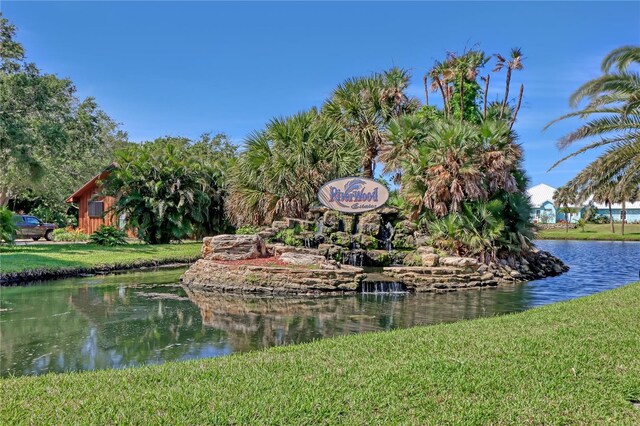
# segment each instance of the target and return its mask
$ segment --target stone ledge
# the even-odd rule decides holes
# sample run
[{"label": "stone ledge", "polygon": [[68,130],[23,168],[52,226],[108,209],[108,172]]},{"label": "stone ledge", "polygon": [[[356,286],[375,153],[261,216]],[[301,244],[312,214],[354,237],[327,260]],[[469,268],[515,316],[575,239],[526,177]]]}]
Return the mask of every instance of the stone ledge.
[{"label": "stone ledge", "polygon": [[302,268],[274,266],[236,265],[200,259],[183,274],[181,281],[188,286],[216,289],[220,291],[242,292],[289,293],[332,292],[355,291],[362,280],[363,272],[361,268],[346,266],[336,270],[309,268]]}]

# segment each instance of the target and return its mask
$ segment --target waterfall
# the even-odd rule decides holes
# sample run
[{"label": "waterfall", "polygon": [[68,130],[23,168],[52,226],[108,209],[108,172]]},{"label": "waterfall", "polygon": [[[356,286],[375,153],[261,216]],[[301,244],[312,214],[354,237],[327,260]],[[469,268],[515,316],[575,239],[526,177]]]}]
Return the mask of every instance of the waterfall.
[{"label": "waterfall", "polygon": [[392,281],[366,281],[361,283],[360,291],[363,293],[405,293],[407,292],[406,288],[403,283]]},{"label": "waterfall", "polygon": [[394,227],[391,223],[387,221],[380,229],[379,235],[378,239],[383,243],[384,247],[387,251],[391,252],[393,247],[392,241],[395,231]]},{"label": "waterfall", "polygon": [[346,254],[343,258],[343,263],[348,264],[355,267],[363,267],[364,263],[364,253],[361,251],[352,251],[350,252],[344,254]]}]

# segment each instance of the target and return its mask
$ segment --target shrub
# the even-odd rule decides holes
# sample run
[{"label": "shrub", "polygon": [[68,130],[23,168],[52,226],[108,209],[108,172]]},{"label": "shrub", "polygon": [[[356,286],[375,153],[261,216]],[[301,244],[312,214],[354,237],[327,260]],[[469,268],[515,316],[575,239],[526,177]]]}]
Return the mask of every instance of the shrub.
[{"label": "shrub", "polygon": [[17,227],[16,223],[16,219],[13,213],[9,209],[5,208],[0,208],[0,241],[4,242],[8,244],[13,244],[14,240],[15,240]]},{"label": "shrub", "polygon": [[259,229],[256,227],[249,225],[245,225],[238,228],[235,233],[239,235],[254,235],[258,233]]},{"label": "shrub", "polygon": [[114,246],[123,245],[127,244],[126,239],[126,233],[123,231],[113,226],[109,226],[101,225],[90,237],[91,242],[98,245],[107,246]]},{"label": "shrub", "polygon": [[297,238],[295,229],[286,229],[280,231],[276,234],[275,239],[282,242],[287,245],[292,246],[299,246],[302,244],[301,239]]},{"label": "shrub", "polygon": [[54,230],[53,233],[54,241],[68,242],[87,241],[89,240],[89,235],[83,233],[81,229],[75,229],[71,227],[65,228],[59,228]]},{"label": "shrub", "polygon": [[41,204],[32,209],[29,213],[37,217],[41,220],[48,223],[53,223],[62,228],[77,225],[77,219],[73,216],[66,213],[67,206],[60,207],[58,206],[50,206],[45,204]]}]

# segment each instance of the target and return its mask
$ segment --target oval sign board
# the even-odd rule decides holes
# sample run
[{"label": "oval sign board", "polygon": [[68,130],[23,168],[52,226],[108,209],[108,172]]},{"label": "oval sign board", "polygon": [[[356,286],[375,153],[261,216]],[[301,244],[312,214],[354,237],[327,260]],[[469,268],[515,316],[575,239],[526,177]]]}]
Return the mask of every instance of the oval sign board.
[{"label": "oval sign board", "polygon": [[322,186],[318,193],[318,200],[325,206],[331,209],[347,213],[359,213],[375,209],[383,205],[387,200],[389,196],[388,188],[372,179],[357,177],[346,177],[331,181]]}]

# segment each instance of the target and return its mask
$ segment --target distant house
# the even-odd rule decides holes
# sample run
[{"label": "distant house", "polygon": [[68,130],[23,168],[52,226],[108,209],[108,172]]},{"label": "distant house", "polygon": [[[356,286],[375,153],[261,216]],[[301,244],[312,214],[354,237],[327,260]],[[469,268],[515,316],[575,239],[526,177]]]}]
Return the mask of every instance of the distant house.
[{"label": "distant house", "polygon": [[[74,193],[65,200],[65,202],[77,204],[79,210],[78,219],[78,228],[90,235],[102,225],[109,225],[118,227],[122,229],[125,227],[125,216],[117,217],[109,210],[115,203],[115,199],[112,197],[100,195],[100,181],[106,179],[115,166],[111,165],[87,182]],[[128,231],[129,236],[134,237],[133,233]]]},{"label": "distant house", "polygon": [[[566,220],[565,214],[559,211],[563,206],[556,205],[553,199],[553,197],[557,189],[545,184],[539,184],[527,190],[531,203],[531,220],[535,223],[555,223]],[[570,218],[571,222],[577,222],[582,216],[585,209],[591,205],[595,207],[598,215],[609,216],[609,206],[603,203],[596,203],[590,200],[582,204],[569,206],[575,209],[576,213],[571,214]],[[640,222],[640,202],[625,202],[626,218],[626,222]],[[621,221],[622,204],[614,203],[611,207],[614,221]]]}]

